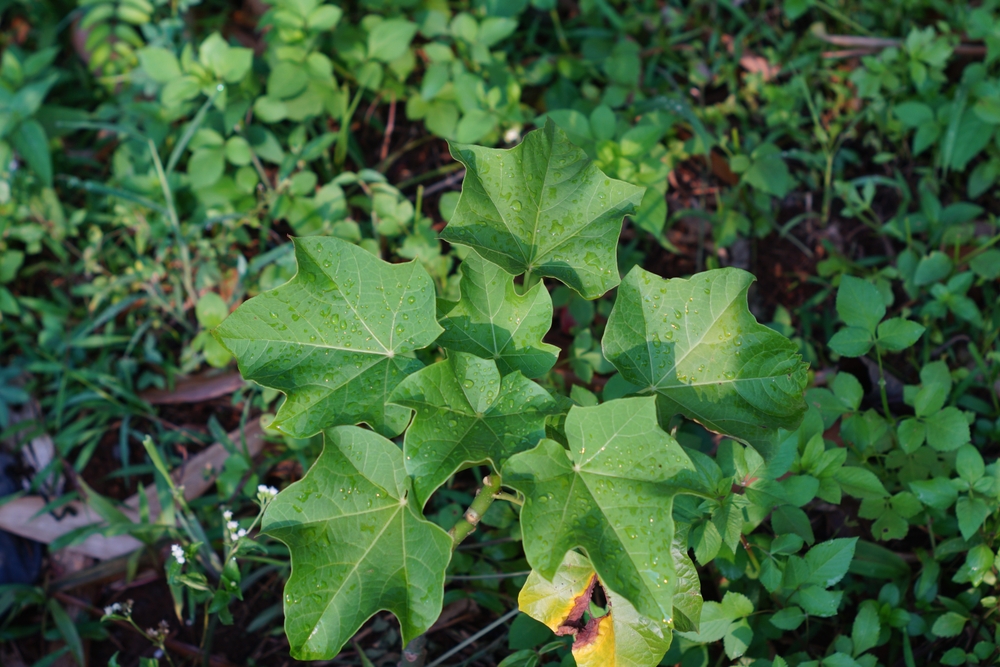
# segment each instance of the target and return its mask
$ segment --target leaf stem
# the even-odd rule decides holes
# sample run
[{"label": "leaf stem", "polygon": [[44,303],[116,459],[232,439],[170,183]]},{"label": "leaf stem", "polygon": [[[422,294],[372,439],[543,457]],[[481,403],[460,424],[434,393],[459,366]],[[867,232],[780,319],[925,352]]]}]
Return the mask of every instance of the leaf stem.
[{"label": "leaf stem", "polygon": [[883,409],[887,420],[891,423],[895,422],[890,410],[887,396],[886,385],[881,352],[877,343],[874,345],[879,369],[879,381],[878,381]]},{"label": "leaf stem", "polygon": [[761,570],[761,566],[753,552],[753,548],[747,540],[745,535],[741,535],[740,537],[742,545],[749,559],[753,565],[759,577]]},{"label": "leaf stem", "polygon": [[[452,550],[454,551],[476,528],[481,519],[496,498],[501,497],[522,504],[515,498],[508,498],[506,494],[500,493],[501,483],[501,477],[497,472],[483,477],[483,485],[479,490],[465,514],[449,532],[453,541]],[[422,667],[426,658],[426,636],[422,634],[412,639],[404,648],[402,657],[399,663],[399,667]],[[433,664],[437,664],[454,653],[454,649],[440,658]],[[480,636],[481,632],[460,645],[459,649]],[[506,621],[512,614],[508,614],[500,620]],[[495,624],[488,627],[486,631],[493,628]]]},{"label": "leaf stem", "polygon": [[500,491],[501,485],[501,475],[494,473],[483,478],[483,486],[479,491],[463,517],[449,532],[453,540],[453,549],[457,546],[476,529],[477,525]]},{"label": "leaf stem", "polygon": [[529,290],[541,281],[542,277],[528,268],[524,274],[524,276],[520,291],[521,295],[527,294]]},{"label": "leaf stem", "polygon": [[558,42],[565,53],[572,53],[572,51],[565,34],[558,11],[555,9],[550,10],[550,17],[553,22]]},{"label": "leaf stem", "polygon": [[502,492],[499,492],[494,495],[494,500],[505,500],[519,506],[523,506],[523,500],[518,497],[517,496]]}]

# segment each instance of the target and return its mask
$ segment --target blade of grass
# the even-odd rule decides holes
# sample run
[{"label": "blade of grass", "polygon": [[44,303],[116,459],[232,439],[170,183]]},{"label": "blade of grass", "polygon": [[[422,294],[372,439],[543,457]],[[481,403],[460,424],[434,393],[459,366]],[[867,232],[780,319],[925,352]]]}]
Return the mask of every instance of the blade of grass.
[{"label": "blade of grass", "polygon": [[75,662],[81,667],[85,667],[85,662],[81,638],[73,621],[62,607],[56,600],[53,599],[48,601],[48,608],[59,632],[66,644],[73,657]]}]

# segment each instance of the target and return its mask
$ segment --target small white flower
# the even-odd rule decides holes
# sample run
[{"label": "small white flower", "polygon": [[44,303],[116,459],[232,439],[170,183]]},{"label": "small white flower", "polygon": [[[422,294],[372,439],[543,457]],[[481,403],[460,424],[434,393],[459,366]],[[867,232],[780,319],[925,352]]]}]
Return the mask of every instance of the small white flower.
[{"label": "small white flower", "polygon": [[517,142],[521,137],[521,128],[518,126],[514,126],[507,130],[504,135],[504,141],[509,144]]},{"label": "small white flower", "polygon": [[257,487],[257,499],[263,504],[265,504],[272,500],[278,493],[277,489],[274,487],[262,484]]},{"label": "small white flower", "polygon": [[116,602],[104,608],[104,615],[112,615],[122,610],[121,604]]},{"label": "small white flower", "polygon": [[183,548],[179,544],[175,544],[171,546],[171,554],[178,564],[183,565],[186,561]]},{"label": "small white flower", "polygon": [[227,522],[232,520],[233,516],[233,515],[232,511],[228,510],[224,510],[226,511],[223,511],[223,517]]},{"label": "small white flower", "polygon": [[241,528],[237,531],[236,535],[237,539],[240,538],[244,537],[248,534],[246,530]]}]

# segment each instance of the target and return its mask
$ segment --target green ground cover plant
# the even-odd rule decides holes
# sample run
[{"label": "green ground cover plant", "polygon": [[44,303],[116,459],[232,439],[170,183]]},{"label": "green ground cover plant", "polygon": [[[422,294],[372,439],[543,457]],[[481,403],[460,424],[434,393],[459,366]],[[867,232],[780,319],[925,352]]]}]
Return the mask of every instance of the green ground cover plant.
[{"label": "green ground cover plant", "polygon": [[[36,580],[0,586],[0,663],[16,665],[279,665],[313,657],[339,666],[750,665],[757,667],[983,665],[997,662],[1000,499],[1000,232],[998,228],[1000,4],[911,0],[788,0],[758,3],[597,0],[274,0],[0,2],[0,436],[15,485],[0,507],[31,499],[56,526],[86,501],[99,521],[52,538]],[[188,498],[171,475],[215,443],[225,454],[207,490]],[[96,536],[129,537],[140,548],[119,559],[68,564],[63,556]]]},{"label": "green ground cover plant", "polygon": [[[425,367],[414,353],[429,348],[444,330],[437,322],[432,279],[418,263],[391,265],[344,241],[308,236],[296,241],[297,276],[290,283],[249,300],[216,329],[215,335],[238,360],[244,376],[289,395],[270,426],[297,438],[310,437],[327,428],[324,452],[304,478],[281,493],[264,514],[262,528],[290,546],[293,574],[286,588],[286,628],[295,658],[333,658],[370,615],[387,608],[400,619],[404,643],[427,630],[439,614],[450,551],[468,531],[455,527],[451,537],[420,514],[433,492],[460,470],[488,463],[484,504],[502,496],[517,505],[527,561],[546,580],[552,581],[568,552],[582,547],[602,584],[634,609],[625,634],[647,628],[660,637],[659,649],[609,660],[655,666],[669,646],[678,576],[671,547],[674,539],[673,497],[685,493],[712,500],[740,521],[725,531],[739,538],[742,523],[729,490],[688,488],[679,473],[697,470],[679,444],[659,426],[679,413],[752,443],[773,458],[777,451],[777,427],[796,428],[804,412],[805,369],[792,343],[755,321],[745,305],[750,276],[733,268],[667,282],[635,268],[620,287],[601,347],[622,375],[620,397],[601,405],[558,408],[553,396],[514,367],[520,358],[544,350],[504,351],[522,327],[538,342],[551,322],[522,323],[516,304],[529,296],[510,290],[511,302],[492,303],[480,289],[461,294],[468,308],[487,315],[476,329],[467,326],[456,350],[443,347],[447,357]],[[641,198],[639,188],[608,178],[551,122],[508,151],[453,144],[453,153],[467,165],[466,182],[443,238],[471,247],[472,275],[500,272],[484,255],[524,279],[519,288],[544,293],[544,278],[553,276],[593,300],[618,284],[616,251],[623,215],[633,211]],[[577,650],[594,651],[595,666],[615,655],[616,648],[592,647],[582,639]],[[362,422],[388,438],[403,435],[403,448],[352,425]],[[485,508],[472,507],[462,519],[474,528]],[[484,357],[462,351],[472,339]],[[583,618],[567,616],[561,623],[569,628]],[[562,601],[570,606],[589,603],[585,597]],[[606,642],[624,646],[617,630]]]}]

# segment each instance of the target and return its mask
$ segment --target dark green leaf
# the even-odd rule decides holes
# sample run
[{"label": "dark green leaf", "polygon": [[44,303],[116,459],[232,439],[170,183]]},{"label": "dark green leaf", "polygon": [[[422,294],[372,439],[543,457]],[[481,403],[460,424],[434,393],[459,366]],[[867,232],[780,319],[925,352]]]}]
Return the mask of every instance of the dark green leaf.
[{"label": "dark green leaf", "polygon": [[445,330],[437,342],[444,347],[474,354],[487,359],[494,359],[502,375],[518,370],[529,378],[544,376],[556,362],[559,348],[542,342],[542,338],[551,326],[553,312],[551,298],[543,284],[539,283],[522,295],[516,291],[512,277],[496,265],[486,261],[473,251],[467,256],[462,265],[461,300],[439,321]]},{"label": "dark green leaf", "polygon": [[950,611],[937,618],[931,628],[931,632],[938,637],[953,637],[958,635],[962,630],[968,620],[968,618],[955,612]]},{"label": "dark green leaf", "polygon": [[11,144],[46,186],[51,187],[53,180],[52,164],[47,135],[41,124],[32,118],[22,122],[10,137]]},{"label": "dark green leaf", "polygon": [[925,418],[927,443],[939,451],[952,451],[969,442],[971,437],[968,421],[960,410],[954,407],[947,407]]},{"label": "dark green leaf", "polygon": [[427,629],[437,618],[441,610],[445,572],[451,556],[452,537],[422,518],[404,468],[403,454],[395,444],[372,432],[351,426],[329,429],[324,451],[304,478],[285,489],[267,506],[262,525],[264,531],[287,544],[291,553],[292,573],[285,587],[285,627],[293,656],[299,660],[332,659],[367,619],[386,608],[399,618],[404,644]]},{"label": "dark green leaf", "polygon": [[938,477],[928,480],[908,482],[911,490],[924,505],[943,511],[950,507],[957,501],[957,489],[946,479]]},{"label": "dark green leaf", "polygon": [[835,333],[828,344],[831,349],[838,354],[845,357],[857,357],[862,356],[870,350],[873,343],[873,336],[867,330],[856,327],[847,327]]},{"label": "dark green leaf", "polygon": [[889,495],[882,483],[877,476],[863,468],[851,466],[838,469],[833,477],[839,482],[844,492],[857,498],[885,498]]},{"label": "dark green leaf", "polygon": [[401,432],[409,420],[409,409],[387,405],[387,397],[403,378],[423,366],[418,360],[404,355],[434,342],[441,330],[435,319],[435,290],[431,278],[418,262],[390,265],[361,248],[335,238],[294,239],[298,273],[289,283],[246,301],[215,332],[218,339],[237,357],[243,377],[286,392],[288,396],[276,415],[274,426],[295,437],[306,437],[332,425],[366,422],[380,432],[393,436]]},{"label": "dark green leaf", "polygon": [[545,435],[545,417],[555,409],[555,402],[543,388],[516,372],[501,376],[494,362],[463,353],[453,353],[450,358],[423,369],[404,379],[391,394],[390,402],[415,410],[416,414],[405,438],[406,469],[413,478],[418,505],[423,506],[431,494],[456,472],[475,464],[489,463],[497,471],[511,455],[533,448]]},{"label": "dark green leaf", "polygon": [[851,637],[853,645],[853,652],[855,657],[876,646],[881,628],[877,603],[868,599],[860,607],[853,623]]},{"label": "dark green leaf", "polygon": [[878,326],[877,335],[877,342],[882,348],[892,351],[901,351],[915,344],[925,330],[923,326],[915,322],[901,318],[893,318],[883,322]]},{"label": "dark green leaf", "polygon": [[993,512],[983,499],[976,497],[971,498],[966,496],[963,496],[957,499],[956,508],[956,514],[958,521],[960,531],[964,539],[969,540],[976,534],[986,519]]},{"label": "dark green leaf", "polygon": [[605,176],[566,136],[554,123],[547,122],[545,128],[529,133],[521,144],[508,151],[456,144],[451,147],[452,153],[467,169],[459,204],[441,237],[447,241],[473,247],[485,258],[513,275],[525,272],[559,279],[590,299],[596,298],[619,283],[615,254],[623,216],[634,211],[641,199],[643,189]]},{"label": "dark green leaf", "polygon": [[403,56],[410,45],[418,29],[416,24],[403,19],[389,19],[378,22],[368,35],[368,57],[387,63]]},{"label": "dark green leaf", "polygon": [[674,531],[671,510],[676,490],[670,480],[680,469],[693,467],[681,447],[658,426],[654,398],[618,399],[592,408],[572,407],[566,419],[565,430],[570,446],[568,451],[555,441],[543,440],[536,449],[513,456],[503,468],[504,483],[526,494],[521,516],[525,552],[530,565],[551,581],[568,550],[578,547],[585,548],[603,584],[632,602],[640,613],[656,620],[672,618],[673,598],[677,585],[675,567],[669,551]]},{"label": "dark green leaf", "polygon": [[766,457],[771,456],[777,427],[795,429],[805,411],[806,366],[800,362],[796,345],[771,329],[758,324],[747,308],[746,294],[754,277],[735,268],[700,273],[697,278],[664,280],[636,266],[622,283],[603,338],[604,354],[626,380],[657,396],[659,408],[665,419],[678,412],[713,430],[735,436],[761,448]]},{"label": "dark green leaf", "polygon": [[839,316],[849,327],[856,327],[873,334],[886,312],[884,300],[876,287],[869,282],[845,274],[841,279],[837,294],[836,307]]},{"label": "dark green leaf", "polygon": [[839,538],[815,545],[805,554],[805,561],[810,569],[808,582],[828,588],[839,582],[847,572],[854,554],[857,538]]}]

